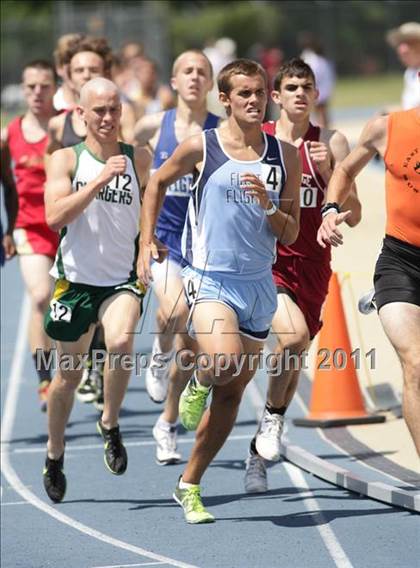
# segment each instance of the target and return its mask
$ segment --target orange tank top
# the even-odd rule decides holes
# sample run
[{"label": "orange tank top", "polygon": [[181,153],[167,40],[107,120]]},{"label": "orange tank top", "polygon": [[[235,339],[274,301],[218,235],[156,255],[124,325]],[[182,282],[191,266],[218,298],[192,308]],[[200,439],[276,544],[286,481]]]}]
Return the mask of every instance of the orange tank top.
[{"label": "orange tank top", "polygon": [[390,113],[388,120],[388,127],[387,146],[384,158],[386,167],[386,205],[387,215],[386,234],[413,245],[420,247],[420,112],[417,108],[412,110]]}]

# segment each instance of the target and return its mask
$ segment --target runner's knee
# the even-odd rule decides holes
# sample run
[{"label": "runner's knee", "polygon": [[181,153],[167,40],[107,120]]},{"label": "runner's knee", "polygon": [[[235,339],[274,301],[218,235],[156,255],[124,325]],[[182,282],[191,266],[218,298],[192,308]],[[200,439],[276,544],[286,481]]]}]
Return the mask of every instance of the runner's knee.
[{"label": "runner's knee", "polygon": [[281,342],[278,343],[275,352],[279,353],[283,352],[287,350],[290,354],[299,354],[306,349],[310,342],[309,331],[307,330],[297,331],[294,333],[289,335],[287,334],[283,337],[281,337]]},{"label": "runner's knee", "polygon": [[176,306],[169,310],[166,308],[159,307],[157,311],[157,319],[160,330],[167,331],[165,330],[177,332],[180,331],[178,328],[181,324],[183,328],[184,327],[188,314],[184,306]]},{"label": "runner's knee", "polygon": [[40,286],[30,290],[30,295],[33,309],[39,312],[44,313],[47,309],[51,294],[51,291],[49,287],[44,287]]},{"label": "runner's knee", "polygon": [[181,350],[177,344],[177,348],[176,361],[177,365],[180,369],[185,370],[189,369],[193,370],[195,361],[195,355],[193,351],[184,347]]},{"label": "runner's knee", "polygon": [[420,355],[418,351],[412,353],[405,357],[402,364],[404,372],[404,383],[406,387],[420,391]]},{"label": "runner's knee", "polygon": [[58,385],[61,389],[69,391],[75,391],[79,385],[83,373],[83,369],[78,369],[78,364],[75,360],[74,364],[75,370],[67,370],[59,369],[56,374],[54,378],[54,382],[58,383]]},{"label": "runner's knee", "polygon": [[243,394],[244,389],[244,385],[237,380],[237,382],[229,386],[217,384],[213,390],[213,400],[219,404],[225,405],[231,409],[239,407]]},{"label": "runner's knee", "polygon": [[212,371],[214,376],[214,384],[219,385],[225,385],[231,382],[231,380],[237,376],[238,372],[238,365],[234,358],[228,354],[218,353],[214,359],[212,367]]},{"label": "runner's knee", "polygon": [[129,334],[125,332],[109,335],[105,340],[106,346],[108,353],[119,353],[123,354],[132,352],[133,344],[133,334]]}]

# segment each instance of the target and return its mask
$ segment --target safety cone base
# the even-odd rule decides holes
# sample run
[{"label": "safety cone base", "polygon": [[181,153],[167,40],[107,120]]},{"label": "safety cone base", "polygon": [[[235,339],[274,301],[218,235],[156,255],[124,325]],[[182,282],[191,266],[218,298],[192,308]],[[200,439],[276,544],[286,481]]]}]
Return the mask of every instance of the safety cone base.
[{"label": "safety cone base", "polygon": [[386,422],[386,417],[383,415],[365,415],[367,416],[356,417],[324,418],[309,418],[311,417],[293,419],[293,423],[297,426],[307,427],[326,428],[360,424],[381,423]]},{"label": "safety cone base", "polygon": [[[352,349],[337,274],[333,273],[330,280],[328,293],[323,314],[324,324],[320,331],[317,360],[313,380],[311,398],[307,415],[292,422],[298,426],[302,426],[324,428],[360,424],[379,423],[385,421],[385,417],[377,414],[371,414],[366,410],[355,367],[352,357]],[[341,361],[344,365],[339,365],[336,358],[336,354],[342,354]],[[329,355],[325,366],[325,354]]]}]

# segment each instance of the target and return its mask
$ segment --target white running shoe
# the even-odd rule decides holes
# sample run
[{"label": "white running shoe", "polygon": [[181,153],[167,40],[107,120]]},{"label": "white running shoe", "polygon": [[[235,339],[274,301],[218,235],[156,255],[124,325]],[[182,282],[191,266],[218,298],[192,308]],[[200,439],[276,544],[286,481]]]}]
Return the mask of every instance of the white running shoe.
[{"label": "white running shoe", "polygon": [[159,340],[157,337],[154,341],[153,346],[150,365],[146,371],[145,380],[146,388],[149,396],[155,403],[161,403],[165,401],[167,393],[169,381],[169,372],[170,364],[174,351],[174,349],[168,353],[163,353],[160,351]]},{"label": "white running shoe", "polygon": [[279,461],[281,454],[281,439],[284,423],[284,416],[277,414],[270,414],[266,408],[264,411],[262,418],[256,437],[256,448],[259,455],[269,461]]},{"label": "white running shoe", "polygon": [[257,454],[251,454],[251,452],[246,460],[246,469],[244,483],[246,493],[262,493],[266,492],[268,488],[267,481],[267,473],[264,459]]},{"label": "white running shoe", "polygon": [[177,438],[177,429],[175,425],[169,428],[162,427],[161,423],[158,420],[153,429],[153,436],[157,444],[156,449],[156,460],[159,465],[170,465],[180,463],[182,456],[177,450],[177,446],[176,442]]},{"label": "white running shoe", "polygon": [[76,392],[76,398],[80,401],[86,403],[90,403],[94,402],[97,397],[97,392],[96,383],[92,373],[93,373],[92,369],[84,369],[81,381]]},{"label": "white running shoe", "polygon": [[373,288],[360,297],[358,304],[358,308],[359,312],[366,315],[376,310],[375,295],[375,289]]}]

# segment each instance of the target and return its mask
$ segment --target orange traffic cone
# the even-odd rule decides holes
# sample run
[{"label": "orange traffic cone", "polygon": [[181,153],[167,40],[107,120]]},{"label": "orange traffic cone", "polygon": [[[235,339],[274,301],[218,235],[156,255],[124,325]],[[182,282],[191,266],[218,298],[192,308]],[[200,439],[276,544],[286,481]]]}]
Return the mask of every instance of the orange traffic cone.
[{"label": "orange traffic cone", "polygon": [[294,424],[301,426],[325,427],[378,422],[386,421],[384,416],[370,415],[366,412],[353,361],[351,354],[352,350],[348,333],[337,274],[333,273],[330,280],[328,295],[323,317],[324,324],[320,332],[317,361],[313,384],[309,415],[302,419],[294,419]]}]

